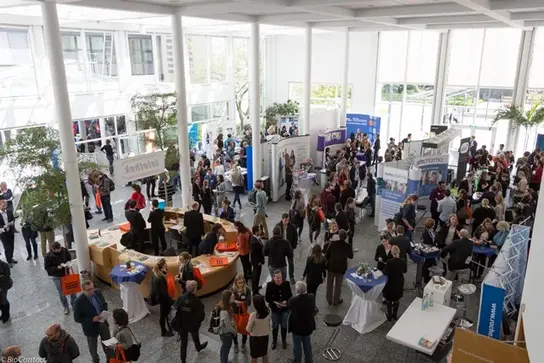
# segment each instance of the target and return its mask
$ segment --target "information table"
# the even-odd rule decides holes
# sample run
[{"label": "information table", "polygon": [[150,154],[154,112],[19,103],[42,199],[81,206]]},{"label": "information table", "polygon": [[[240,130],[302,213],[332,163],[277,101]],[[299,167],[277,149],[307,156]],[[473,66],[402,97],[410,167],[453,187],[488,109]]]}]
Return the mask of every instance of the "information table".
[{"label": "information table", "polygon": [[135,261],[131,261],[131,267],[129,270],[126,263],[121,264],[114,266],[110,274],[110,277],[113,282],[120,286],[121,296],[123,303],[123,309],[127,312],[129,319],[129,323],[133,323],[139,321],[149,314],[149,311],[146,305],[143,297],[139,289],[139,285],[143,282],[149,269],[144,264]]},{"label": "information table", "polygon": [[[422,299],[416,297],[407,309],[388,333],[386,337],[389,340],[428,355],[432,355],[436,349],[438,344],[446,332],[456,313],[455,309],[439,304],[437,304],[424,310],[421,309]],[[419,345],[420,338],[424,338],[430,341],[434,341],[434,344],[429,348]]]},{"label": "information table", "polygon": [[356,274],[357,268],[352,268],[347,270],[345,277],[346,281],[352,292],[352,299],[350,307],[343,321],[343,325],[349,325],[359,333],[364,334],[372,331],[378,327],[386,321],[386,317],[380,309],[380,304],[377,300],[387,281],[387,276],[383,275],[375,279],[370,273],[366,279]]}]

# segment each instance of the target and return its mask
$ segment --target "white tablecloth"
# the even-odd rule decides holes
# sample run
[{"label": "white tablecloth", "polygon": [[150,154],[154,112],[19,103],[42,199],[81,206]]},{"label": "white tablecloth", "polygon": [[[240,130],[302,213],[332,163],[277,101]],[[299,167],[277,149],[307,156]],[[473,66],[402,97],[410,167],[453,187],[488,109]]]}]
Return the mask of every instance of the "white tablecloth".
[{"label": "white tablecloth", "polygon": [[352,291],[352,299],[350,307],[343,321],[343,325],[349,325],[361,334],[364,334],[373,331],[387,320],[384,314],[380,309],[380,304],[377,300],[385,285],[385,283],[376,286],[366,293],[363,292],[356,284],[351,281],[346,279],[348,285]]},{"label": "white tablecloth", "polygon": [[149,312],[143,297],[139,289],[139,285],[133,282],[124,282],[120,284],[121,298],[123,301],[123,309],[127,312],[129,319],[129,323],[133,323],[138,321],[144,318]]}]

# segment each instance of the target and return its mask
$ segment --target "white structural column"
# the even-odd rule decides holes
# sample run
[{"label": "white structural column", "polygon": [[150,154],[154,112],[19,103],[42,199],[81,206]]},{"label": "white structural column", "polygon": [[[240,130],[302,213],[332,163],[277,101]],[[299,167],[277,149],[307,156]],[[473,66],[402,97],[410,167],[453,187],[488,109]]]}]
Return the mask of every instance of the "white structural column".
[{"label": "white structural column", "polygon": [[309,128],[311,109],[311,71],[312,49],[312,24],[307,24],[304,35],[304,78],[303,101],[303,110],[302,119],[300,123],[299,135],[304,135],[309,134]]},{"label": "white structural column", "polygon": [[182,189],[182,206],[187,207],[191,205],[192,201],[190,157],[189,151],[188,120],[184,59],[183,35],[181,14],[177,13],[171,15],[171,22],[173,38],[174,64],[174,68],[175,86],[177,99],[176,106],[176,114],[178,129],[178,133],[180,160],[180,174]]},{"label": "white structural column", "polygon": [[441,124],[444,116],[445,90],[446,81],[447,81],[450,57],[450,31],[440,33],[437,59],[437,63],[435,76],[434,89],[432,108],[432,113],[431,124]]},{"label": "white structural column", "polygon": [[338,127],[342,127],[346,126],[346,120],[347,100],[348,88],[349,66],[350,39],[349,27],[345,31],[344,56],[342,89],[341,100],[341,105],[339,115]]},{"label": "white structural column", "polygon": [[[513,96],[513,104],[517,106],[522,106],[524,105],[528,81],[529,72],[532,65],[532,56],[534,44],[535,32],[534,30],[522,31],[516,72],[515,85]],[[519,128],[515,128],[513,132],[508,132],[507,136],[506,145],[507,149],[512,150],[516,153],[519,136]],[[509,120],[509,130],[513,130],[512,120]]]},{"label": "white structural column", "polygon": [[77,157],[72,128],[72,118],[66,76],[57,9],[55,2],[42,2],[41,6],[44,25],[44,33],[50,69],[56,114],[58,124],[63,163],[66,176],[66,182],[73,228],[78,267],[80,272],[90,272],[90,258],[83,203]]},{"label": "white structural column", "polygon": [[253,179],[254,182],[263,176],[262,173],[262,161],[260,137],[260,52],[260,27],[257,21],[251,23],[251,31],[249,49],[249,58],[248,62],[249,66],[249,99],[250,105],[249,109],[250,121],[252,132],[252,157]]}]

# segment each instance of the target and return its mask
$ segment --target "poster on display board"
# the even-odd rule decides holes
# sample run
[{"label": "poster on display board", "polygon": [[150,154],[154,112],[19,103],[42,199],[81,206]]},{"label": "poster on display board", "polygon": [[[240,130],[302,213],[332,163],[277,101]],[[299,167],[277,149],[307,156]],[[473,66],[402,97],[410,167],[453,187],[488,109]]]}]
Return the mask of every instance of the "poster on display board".
[{"label": "poster on display board", "polygon": [[503,288],[497,287],[484,283],[482,287],[478,325],[477,329],[478,333],[491,338],[500,339],[501,337],[503,307],[505,296],[505,291]]},{"label": "poster on display board", "polygon": [[274,202],[278,201],[281,196],[285,194],[286,188],[286,181],[285,168],[287,157],[293,164],[293,171],[295,172],[300,169],[300,164],[304,162],[310,157],[309,144],[310,140],[310,136],[304,136],[292,137],[283,139],[276,143],[270,143],[270,149],[271,176],[271,189],[272,199]]},{"label": "poster on display board", "polygon": [[341,149],[345,144],[347,136],[346,135],[346,128],[340,128],[336,129],[327,130],[317,137],[317,150],[323,152],[322,165],[325,165],[325,155],[324,151],[329,147],[329,152],[332,156],[336,151],[336,150]]},{"label": "poster on display board", "polygon": [[355,135],[359,132],[363,134],[366,133],[372,145],[376,139],[376,134],[380,133],[381,118],[376,116],[372,116],[364,114],[346,114],[346,121],[347,137],[351,137],[351,133]]},{"label": "poster on display board", "polygon": [[458,159],[456,181],[458,186],[466,175],[468,162],[470,143],[471,138],[467,137],[460,140],[460,146],[458,150],[459,154]]},{"label": "poster on display board", "polygon": [[387,164],[384,168],[383,179],[383,183],[381,191],[381,195],[380,216],[378,226],[378,230],[385,228],[385,220],[389,218],[394,218],[399,211],[402,203],[403,203],[407,195],[408,183],[408,170],[392,167],[388,167]]},{"label": "poster on display board", "polygon": [[298,135],[299,125],[299,116],[282,116],[279,120],[279,128],[280,132],[278,132],[281,136],[281,130],[285,127],[290,136],[296,136]]},{"label": "poster on display board", "polygon": [[448,165],[449,155],[442,155],[426,156],[415,159],[414,164],[416,168],[420,169],[421,173],[420,183],[418,191],[418,196],[429,196],[433,190],[437,187],[439,182],[447,180]]}]

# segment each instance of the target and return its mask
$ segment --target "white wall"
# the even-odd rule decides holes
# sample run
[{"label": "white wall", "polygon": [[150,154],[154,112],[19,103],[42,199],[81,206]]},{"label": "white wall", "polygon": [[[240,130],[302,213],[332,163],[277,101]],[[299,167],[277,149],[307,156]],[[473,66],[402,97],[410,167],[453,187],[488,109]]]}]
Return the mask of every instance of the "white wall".
[{"label": "white wall", "polygon": [[[266,90],[268,103],[277,102],[285,102],[288,98],[288,82],[303,82],[304,72],[304,55],[303,48],[304,36],[276,35],[267,38],[267,59],[266,63],[267,81]],[[378,33],[370,32],[353,32],[350,36],[350,62],[348,82],[352,85],[352,112],[373,114],[374,110],[376,82],[376,72],[378,41]],[[343,75],[344,33],[336,32],[337,33],[314,34],[312,46],[312,83],[327,83],[342,84]]]}]

